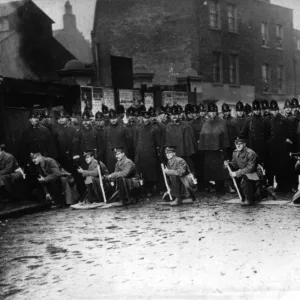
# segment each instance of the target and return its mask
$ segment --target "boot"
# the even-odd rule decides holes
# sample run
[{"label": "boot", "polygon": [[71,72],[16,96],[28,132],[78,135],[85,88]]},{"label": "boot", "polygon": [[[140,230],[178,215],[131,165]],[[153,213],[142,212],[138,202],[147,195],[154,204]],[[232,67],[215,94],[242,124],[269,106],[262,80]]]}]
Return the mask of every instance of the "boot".
[{"label": "boot", "polygon": [[175,200],[170,202],[170,206],[178,206],[182,204],[182,199],[176,198],[175,199]]}]

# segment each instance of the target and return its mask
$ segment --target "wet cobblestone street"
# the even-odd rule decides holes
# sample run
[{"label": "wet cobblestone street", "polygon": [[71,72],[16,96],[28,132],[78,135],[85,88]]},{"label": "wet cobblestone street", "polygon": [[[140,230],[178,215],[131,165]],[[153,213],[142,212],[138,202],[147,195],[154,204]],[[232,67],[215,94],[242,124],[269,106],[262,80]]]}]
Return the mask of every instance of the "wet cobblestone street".
[{"label": "wet cobblestone street", "polygon": [[69,209],[44,212],[9,220],[0,224],[0,250],[1,256],[0,299],[100,299],[108,297],[122,299],[140,298],[147,297],[155,299],[175,296],[185,299],[199,295],[221,296],[230,295],[236,300],[238,295],[244,299],[263,293],[275,295],[277,300],[296,294],[300,287],[300,208],[291,206],[260,206],[248,208],[223,203],[219,198],[180,207],[157,206],[153,203],[146,203],[126,208],[99,209],[84,211],[76,211]]}]

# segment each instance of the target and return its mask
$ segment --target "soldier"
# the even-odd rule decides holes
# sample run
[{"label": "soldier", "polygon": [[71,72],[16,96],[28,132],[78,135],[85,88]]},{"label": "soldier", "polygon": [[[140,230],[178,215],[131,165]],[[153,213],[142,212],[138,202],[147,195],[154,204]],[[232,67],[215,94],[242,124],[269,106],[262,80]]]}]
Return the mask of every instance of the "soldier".
[{"label": "soldier", "polygon": [[287,144],[293,144],[290,138],[290,136],[288,120],[279,113],[279,108],[277,103],[275,100],[271,100],[270,106],[271,112],[273,116],[270,120],[270,133],[268,143],[269,154],[266,158],[268,167],[267,178],[269,185],[273,182],[274,176],[276,177],[277,187],[277,191],[287,191],[291,189],[290,181],[291,177],[290,173],[292,170],[292,165],[288,169],[289,161],[289,154],[287,150]]},{"label": "soldier", "polygon": [[6,146],[2,143],[0,146],[0,200],[2,200],[1,196],[4,197],[5,195],[9,198],[14,199],[20,199],[25,196],[20,192],[20,183],[24,180],[25,176],[17,161],[14,156],[9,153],[5,151]]},{"label": "soldier", "polygon": [[208,103],[208,119],[204,123],[199,137],[198,148],[199,151],[203,151],[204,159],[204,180],[207,182],[211,181],[215,181],[216,185],[216,190],[217,194],[224,194],[224,181],[229,178],[229,176],[223,167],[223,163],[224,159],[220,150],[229,151],[227,150],[230,146],[230,140],[229,136],[228,127],[226,121],[218,117],[218,109],[217,105],[213,103]]},{"label": "soldier", "polygon": [[106,149],[105,153],[106,157],[106,164],[109,172],[113,172],[115,167],[116,159],[114,153],[110,150],[119,146],[123,147],[126,155],[132,151],[133,144],[131,135],[127,127],[123,124],[121,124],[117,114],[115,110],[111,109],[109,113],[110,120],[110,124],[105,128],[105,145]]},{"label": "soldier", "polygon": [[[83,170],[80,166],[78,170],[78,171],[85,179],[85,183],[87,188],[88,196],[88,201],[85,203],[90,204],[94,203],[103,202],[104,201],[102,192],[100,186],[100,182],[98,170],[98,163],[94,156],[95,151],[92,149],[88,150],[83,155],[88,166],[88,170]],[[104,177],[109,175],[109,173],[104,163],[100,161],[99,164],[102,177],[104,178]],[[105,189],[106,191],[110,188],[108,182],[103,179],[103,183],[104,183],[106,187]]]},{"label": "soldier", "polygon": [[95,120],[94,129],[96,130],[97,140],[98,160],[103,161],[105,160],[105,121],[104,116],[102,112],[98,111],[95,115]]},{"label": "soldier", "polygon": [[258,167],[258,157],[254,151],[246,147],[246,141],[241,138],[237,138],[235,142],[236,148],[233,154],[233,158],[231,162],[225,161],[223,166],[228,167],[229,165],[232,169],[232,172],[230,172],[230,177],[241,179],[240,185],[242,198],[242,205],[250,205],[260,200],[260,193],[259,189],[260,185],[260,179]]},{"label": "soldier", "polygon": [[116,184],[116,188],[120,202],[124,205],[132,204],[137,202],[140,195],[140,190],[141,186],[140,183],[140,179],[138,175],[134,164],[131,160],[126,157],[125,150],[123,147],[117,147],[113,149],[115,154],[117,163],[116,163],[114,172],[107,176],[106,178]]},{"label": "soldier", "polygon": [[269,130],[268,125],[265,121],[261,115],[260,104],[258,100],[254,100],[252,106],[253,112],[253,116],[250,117],[246,122],[241,134],[241,136],[247,140],[248,142],[247,146],[251,149],[258,155],[260,163],[265,163],[265,158],[266,150],[265,152],[267,146],[266,142],[269,138],[268,133],[269,135]]},{"label": "soldier", "polygon": [[39,175],[38,181],[39,181],[42,187],[44,192],[44,196],[47,201],[51,201],[55,203],[60,207],[64,207],[76,203],[79,197],[74,179],[70,173],[65,171],[59,164],[58,162],[53,159],[49,157],[42,156],[40,152],[36,152],[31,154],[32,162],[37,166]]},{"label": "soldier", "polygon": [[151,121],[151,116],[149,111],[144,113],[143,118],[143,124],[137,128],[135,140],[136,141],[135,148],[135,160],[134,160],[136,167],[138,173],[142,174],[144,182],[144,187],[148,197],[152,195],[155,189],[156,183],[158,176],[158,153],[157,151],[161,145],[157,143],[159,139],[159,132],[158,128],[152,126]]},{"label": "soldier", "polygon": [[38,151],[45,155],[56,155],[52,152],[53,150],[52,144],[50,146],[51,140],[51,136],[49,130],[45,127],[40,124],[41,112],[34,110],[30,113],[29,120],[30,124],[28,128],[24,131],[22,136],[19,148],[21,149],[19,155],[21,164],[25,165],[30,159],[30,153]]},{"label": "soldier", "polygon": [[177,149],[177,155],[185,160],[188,164],[193,173],[195,171],[192,159],[192,155],[196,153],[197,149],[196,142],[193,130],[191,126],[187,123],[180,120],[179,117],[183,109],[178,105],[174,105],[171,110],[171,121],[166,127],[162,140],[162,145],[174,145]]}]

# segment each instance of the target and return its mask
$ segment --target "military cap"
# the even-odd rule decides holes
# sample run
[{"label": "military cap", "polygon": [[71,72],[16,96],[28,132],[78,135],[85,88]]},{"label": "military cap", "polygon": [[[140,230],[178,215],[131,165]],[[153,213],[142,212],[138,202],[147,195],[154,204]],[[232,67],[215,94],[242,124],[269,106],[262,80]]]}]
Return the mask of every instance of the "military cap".
[{"label": "military cap", "polygon": [[298,99],[294,98],[291,100],[292,108],[299,108],[299,103]]},{"label": "military cap", "polygon": [[134,116],[135,114],[136,109],[132,106],[130,106],[126,111],[126,115],[129,116]]},{"label": "military cap", "polygon": [[206,108],[205,108],[204,104],[200,103],[199,106],[200,113],[201,112],[206,112]]},{"label": "military cap", "polygon": [[155,109],[153,107],[149,107],[148,112],[149,113],[151,117],[155,117],[156,115]]},{"label": "military cap", "polygon": [[36,119],[40,119],[42,114],[42,111],[40,110],[35,109],[31,110],[31,111],[29,115],[29,119],[36,118]]},{"label": "military cap", "polygon": [[90,156],[94,156],[95,154],[95,150],[97,149],[93,150],[95,149],[89,149],[87,150],[83,153],[84,158],[85,157]]},{"label": "military cap", "polygon": [[278,104],[277,101],[273,100],[271,100],[270,105],[270,110],[274,111],[279,110]]},{"label": "military cap", "polygon": [[185,114],[190,114],[192,111],[192,105],[188,103],[188,104],[185,105],[185,110],[184,108]]},{"label": "military cap", "polygon": [[113,150],[115,154],[120,153],[124,153],[125,152],[124,148],[125,149],[123,146],[119,146],[119,147],[112,148],[112,150]]},{"label": "military cap", "polygon": [[244,138],[245,137],[239,136],[241,137],[237,137],[234,141],[236,143],[245,143],[246,142]]},{"label": "military cap", "polygon": [[292,106],[290,100],[286,100],[284,106],[284,108],[292,108]]},{"label": "military cap", "polygon": [[171,145],[167,146],[168,145],[164,146],[164,149],[165,153],[174,152],[176,151],[174,150],[178,147],[174,146]]},{"label": "military cap", "polygon": [[223,103],[222,108],[222,112],[225,113],[226,112],[230,112],[231,110],[228,104],[227,103]]},{"label": "military cap", "polygon": [[252,104],[252,109],[255,110],[260,110],[261,109],[260,104],[261,103],[257,100],[254,100]]},{"label": "military cap", "polygon": [[236,103],[236,111],[244,111],[245,108],[243,103],[240,101]]},{"label": "military cap", "polygon": [[269,103],[267,100],[262,100],[261,103],[261,109],[266,110],[264,109],[269,109],[270,108]]},{"label": "military cap", "polygon": [[112,119],[116,119],[117,117],[117,113],[114,109],[110,109],[109,112],[109,118]]},{"label": "military cap", "polygon": [[125,113],[125,109],[123,105],[119,105],[116,110],[116,111],[118,115],[123,114]]},{"label": "military cap", "polygon": [[109,112],[109,111],[108,107],[104,104],[102,104],[102,113],[104,114],[108,114]]},{"label": "military cap", "polygon": [[103,120],[104,118],[104,114],[102,112],[98,111],[95,115],[95,120]]},{"label": "military cap", "polygon": [[244,109],[246,114],[248,114],[252,112],[252,108],[250,104],[246,103],[245,106],[245,108]]},{"label": "military cap", "polygon": [[216,104],[211,102],[208,104],[208,112],[218,112],[218,108]]}]

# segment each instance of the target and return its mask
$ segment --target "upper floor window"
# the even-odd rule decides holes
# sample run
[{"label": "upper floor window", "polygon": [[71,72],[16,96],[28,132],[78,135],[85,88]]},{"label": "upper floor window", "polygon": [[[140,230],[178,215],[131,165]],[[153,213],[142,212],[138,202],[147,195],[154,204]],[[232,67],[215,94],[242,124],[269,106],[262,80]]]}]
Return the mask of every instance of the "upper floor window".
[{"label": "upper floor window", "polygon": [[3,19],[1,20],[0,21],[0,32],[7,31],[9,30],[9,23],[7,19]]},{"label": "upper floor window", "polygon": [[300,39],[297,39],[297,50],[300,50]]},{"label": "upper floor window", "polygon": [[270,92],[270,82],[271,78],[270,73],[270,68],[269,64],[263,64],[262,67],[262,74],[263,88],[263,92]]},{"label": "upper floor window", "polygon": [[239,84],[239,59],[238,55],[234,54],[230,54],[229,59],[229,78],[230,84],[235,84],[235,85]]},{"label": "upper floor window", "polygon": [[222,58],[222,54],[218,52],[214,52],[213,55],[213,82],[216,83],[221,83],[223,82],[223,78],[222,73],[223,73],[222,62],[223,62]]},{"label": "upper floor window", "polygon": [[210,26],[211,28],[215,28],[217,29],[221,28],[220,8],[220,4],[219,1],[215,0],[211,0],[209,3],[209,18]]},{"label": "upper floor window", "polygon": [[236,32],[238,31],[237,24],[237,10],[236,6],[232,5],[228,5],[227,7],[228,23],[228,30],[232,32]]},{"label": "upper floor window", "polygon": [[277,83],[278,93],[284,93],[285,91],[285,71],[284,66],[280,65],[278,65],[277,68]]},{"label": "upper floor window", "polygon": [[269,37],[268,28],[268,24],[266,23],[261,23],[261,32],[262,46],[267,46],[268,44]]},{"label": "upper floor window", "polygon": [[276,25],[276,44],[277,48],[283,48],[284,35],[283,26],[281,25]]}]

